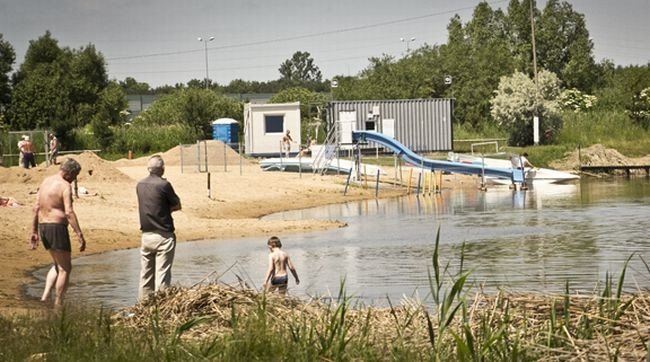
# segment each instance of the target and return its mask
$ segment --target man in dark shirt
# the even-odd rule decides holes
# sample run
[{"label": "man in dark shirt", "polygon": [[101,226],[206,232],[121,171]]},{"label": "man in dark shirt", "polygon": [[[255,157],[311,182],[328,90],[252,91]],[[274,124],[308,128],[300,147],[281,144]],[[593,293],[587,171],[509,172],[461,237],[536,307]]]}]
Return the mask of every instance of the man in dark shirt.
[{"label": "man in dark shirt", "polygon": [[139,216],[142,234],[141,239],[141,269],[139,289],[139,299],[141,300],[153,292],[169,286],[171,282],[172,274],[171,270],[175,253],[176,242],[175,229],[171,213],[181,209],[181,203],[171,184],[162,177],[165,171],[163,158],[156,155],[149,159],[148,166],[149,176],[141,180],[137,185],[136,190],[139,208]]}]

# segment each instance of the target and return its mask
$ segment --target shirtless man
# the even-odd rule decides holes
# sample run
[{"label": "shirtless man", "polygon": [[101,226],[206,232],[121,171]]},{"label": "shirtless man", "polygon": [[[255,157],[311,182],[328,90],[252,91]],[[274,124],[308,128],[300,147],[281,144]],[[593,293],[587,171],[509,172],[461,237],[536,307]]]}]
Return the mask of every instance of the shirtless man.
[{"label": "shirtless man", "polygon": [[22,151],[23,147],[24,142],[25,144],[25,139],[29,136],[25,135],[23,135],[22,134],[21,139],[17,144],[19,155],[19,159],[18,164],[19,166],[23,166],[23,153]]},{"label": "shirtless man", "polygon": [[299,285],[300,281],[296,270],[288,254],[281,250],[282,245],[280,239],[277,237],[273,236],[267,242],[270,252],[268,260],[268,269],[264,279],[264,289],[272,292],[277,290],[282,294],[287,294],[288,278],[287,269],[289,269],[294,277],[297,285]]},{"label": "shirtless man", "polygon": [[72,191],[71,183],[75,181],[81,170],[80,164],[74,160],[69,158],[61,164],[59,173],[44,179],[39,188],[37,199],[33,209],[32,232],[29,238],[29,243],[32,250],[37,249],[39,239],[53,259],[54,265],[46,277],[46,285],[42,300],[46,302],[49,297],[49,291],[54,285],[56,291],[55,306],[62,306],[65,292],[68,286],[71,269],[71,248],[68,225],[70,225],[78,238],[80,253],[85,250],[86,242],[80,228],[78,220],[73,208]]},{"label": "shirtless man", "polygon": [[291,147],[291,143],[294,142],[290,134],[290,130],[287,130],[282,139],[282,146],[285,153],[285,156],[288,158],[290,154]]},{"label": "shirtless man", "polygon": [[50,141],[49,142],[49,152],[50,152],[49,156],[50,164],[52,164],[56,165],[57,163],[56,159],[57,159],[58,154],[59,150],[59,143],[57,137],[50,133],[49,136]]},{"label": "shirtless man", "polygon": [[23,141],[19,145],[20,149],[20,153],[22,156],[22,164],[24,168],[36,167],[36,165],[33,150],[33,144],[30,139],[29,136],[25,136]]}]

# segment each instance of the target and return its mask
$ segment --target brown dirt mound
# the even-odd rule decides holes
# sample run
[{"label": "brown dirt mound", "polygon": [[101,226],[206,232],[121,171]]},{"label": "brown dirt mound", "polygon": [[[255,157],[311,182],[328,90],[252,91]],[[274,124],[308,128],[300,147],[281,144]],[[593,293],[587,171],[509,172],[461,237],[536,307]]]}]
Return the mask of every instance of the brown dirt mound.
[{"label": "brown dirt mound", "polygon": [[82,167],[82,171],[78,178],[79,182],[98,181],[112,182],[119,181],[125,181],[127,182],[131,180],[128,176],[118,170],[113,163],[114,162],[103,160],[93,152],[87,151],[77,155],[70,155],[69,157],[78,161]]},{"label": "brown dirt mound", "polygon": [[626,165],[639,164],[635,159],[628,158],[614,149],[607,148],[600,144],[596,144],[586,148],[567,153],[563,159],[551,162],[549,166],[554,169],[567,170],[577,170],[581,166],[592,165],[592,166],[615,165]]},{"label": "brown dirt mound", "polygon": [[[126,181],[130,181],[129,177],[118,170],[112,162],[103,160],[93,152],[87,151],[77,155],[71,154],[64,157],[59,157],[58,161],[62,162],[68,157],[76,160],[81,164],[82,170],[78,178],[80,183],[92,181],[101,182]],[[33,183],[38,184],[42,181],[44,177],[54,174],[59,170],[59,165],[46,166],[46,163],[41,163],[35,168],[27,169],[17,166],[6,168],[0,168],[0,182],[4,182],[32,184]]]},{"label": "brown dirt mound", "polygon": [[[207,151],[201,142],[200,157],[202,164],[207,156],[208,165],[239,165],[240,161],[240,157],[239,153],[230,147],[225,146],[223,142],[216,140],[206,140]],[[181,166],[181,158],[185,166],[197,166],[198,150],[196,144],[174,147],[162,153],[161,156],[167,165]],[[130,160],[126,159],[121,159],[114,162],[115,166],[119,167],[138,166],[145,166],[150,156],[151,155],[147,155]],[[241,161],[243,165],[251,164],[251,161],[241,156]]]}]

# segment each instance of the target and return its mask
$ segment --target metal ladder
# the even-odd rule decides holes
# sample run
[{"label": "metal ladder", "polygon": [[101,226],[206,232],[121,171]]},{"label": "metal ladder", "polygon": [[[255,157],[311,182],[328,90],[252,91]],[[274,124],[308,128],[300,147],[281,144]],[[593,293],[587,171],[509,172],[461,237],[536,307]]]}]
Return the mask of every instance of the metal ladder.
[{"label": "metal ladder", "polygon": [[313,168],[313,172],[316,173],[317,172],[322,175],[327,171],[332,161],[338,154],[337,132],[337,126],[330,129],[323,145],[319,150],[314,157],[312,162]]}]

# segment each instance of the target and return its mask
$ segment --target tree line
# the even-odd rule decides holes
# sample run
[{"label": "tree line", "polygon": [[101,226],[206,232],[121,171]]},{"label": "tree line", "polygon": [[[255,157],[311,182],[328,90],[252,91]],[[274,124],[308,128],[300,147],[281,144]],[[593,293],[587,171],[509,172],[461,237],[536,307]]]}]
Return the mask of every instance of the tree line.
[{"label": "tree line", "polygon": [[[532,144],[532,117],[540,117],[542,143],[553,143],[562,127],[563,112],[619,111],[644,128],[650,127],[650,65],[615,66],[609,59],[596,62],[584,15],[577,13],[567,1],[551,0],[538,10],[533,0],[511,0],[505,11],[481,2],[475,7],[471,19],[464,23],[457,14],[448,21],[448,39],[445,44],[426,45],[399,58],[384,54],[369,59],[368,65],[355,76],[335,76],[330,80],[324,79],[315,61],[308,52],[298,51],[279,66],[279,79],[265,82],[236,79],[225,85],[210,83],[206,89],[205,80],[192,79],[187,82],[154,88],[131,77],[120,80],[108,80],[104,56],[91,44],[75,49],[61,47],[49,31],[30,43],[23,63],[12,73],[15,56],[12,46],[0,36],[0,130],[51,129],[67,144],[99,147],[116,152],[132,149],[151,151],[211,136],[210,121],[222,117],[241,118],[243,104],[227,94],[274,93],[273,101],[300,101],[304,106],[304,122],[311,123],[318,118],[330,96],[337,100],[407,99],[416,98],[453,98],[455,124],[473,130],[496,129],[507,135],[512,145]],[[159,99],[136,118],[129,117],[126,94],[155,94]]]}]

